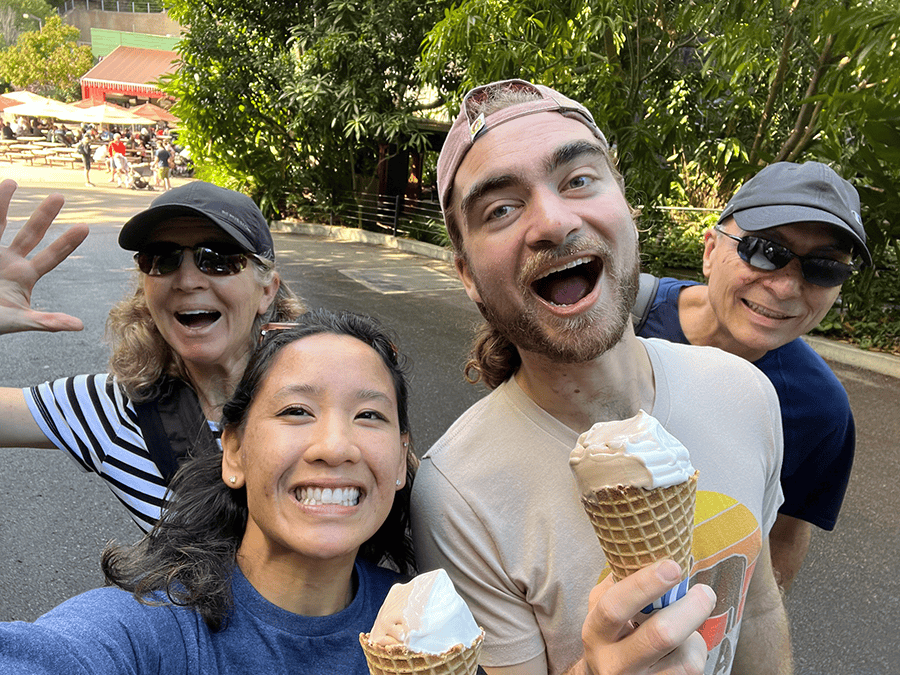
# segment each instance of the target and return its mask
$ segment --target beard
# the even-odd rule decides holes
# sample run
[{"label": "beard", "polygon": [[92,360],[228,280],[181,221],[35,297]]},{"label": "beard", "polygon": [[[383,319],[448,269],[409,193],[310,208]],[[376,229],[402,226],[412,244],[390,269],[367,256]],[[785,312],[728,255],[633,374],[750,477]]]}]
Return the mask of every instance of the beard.
[{"label": "beard", "polygon": [[[477,305],[486,321],[520,350],[536,353],[555,363],[572,364],[590,361],[608,351],[620,342],[631,319],[631,311],[638,292],[640,265],[636,243],[633,258],[617,267],[613,263],[611,251],[604,242],[580,235],[556,249],[537,252],[526,264],[518,276],[517,283],[522,290],[520,307],[504,302],[501,297],[492,298],[470,267],[470,272],[482,302]],[[554,260],[574,255],[582,250],[598,251],[606,275],[604,292],[610,298],[580,315],[568,318],[549,316],[527,282],[533,278],[533,270],[552,265]]]}]

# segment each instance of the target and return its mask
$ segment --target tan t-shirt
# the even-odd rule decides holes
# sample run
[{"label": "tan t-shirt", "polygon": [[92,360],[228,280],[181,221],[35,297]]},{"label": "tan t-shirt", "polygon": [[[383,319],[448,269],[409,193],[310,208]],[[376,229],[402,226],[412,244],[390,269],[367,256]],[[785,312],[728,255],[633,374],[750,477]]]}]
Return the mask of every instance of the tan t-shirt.
[{"label": "tan t-shirt", "polygon": [[[480,662],[486,666],[506,666],[525,662],[546,651],[550,674],[563,672],[582,656],[581,629],[587,613],[588,594],[605,568],[604,557],[581,503],[567,460],[578,435],[533,403],[512,378],[465,412],[425,455],[413,488],[413,532],[421,572],[443,566],[487,633]],[[699,475],[694,552],[694,578],[712,586],[720,599],[703,632],[711,651],[706,673],[729,673],[739,634],[743,601],[756,558],[783,499],[779,482],[782,453],[782,435],[778,400],[770,382],[750,363],[714,348],[685,346],[654,339],[644,340],[653,368],[657,395],[651,413],[688,448]]]}]

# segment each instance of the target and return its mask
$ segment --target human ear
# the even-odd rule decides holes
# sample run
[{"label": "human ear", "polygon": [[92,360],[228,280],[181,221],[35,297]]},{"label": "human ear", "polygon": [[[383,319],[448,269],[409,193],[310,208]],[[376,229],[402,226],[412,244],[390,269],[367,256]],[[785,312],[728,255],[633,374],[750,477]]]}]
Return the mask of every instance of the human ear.
[{"label": "human ear", "polygon": [[408,433],[402,433],[400,437],[402,450],[400,454],[400,460],[397,467],[396,488],[398,490],[402,489],[406,484],[407,464],[407,457],[409,450],[409,440],[410,438]]},{"label": "human ear", "polygon": [[229,427],[223,430],[221,438],[221,442],[223,450],[222,461],[222,479],[229,488],[237,488],[242,487],[245,483],[245,478],[242,460],[240,438],[238,433]]},{"label": "human ear", "polygon": [[262,315],[266,313],[274,300],[280,287],[280,276],[275,272],[271,281],[267,285],[263,287],[263,292],[259,302],[258,314]]},{"label": "human ear", "polygon": [[481,304],[481,298],[469,269],[467,260],[462,255],[456,255],[454,262],[457,273],[465,288],[467,294],[472,301]]},{"label": "human ear", "polygon": [[712,256],[718,239],[717,232],[712,228],[710,228],[704,232],[704,249],[702,263],[702,271],[705,277],[709,279],[712,268]]}]

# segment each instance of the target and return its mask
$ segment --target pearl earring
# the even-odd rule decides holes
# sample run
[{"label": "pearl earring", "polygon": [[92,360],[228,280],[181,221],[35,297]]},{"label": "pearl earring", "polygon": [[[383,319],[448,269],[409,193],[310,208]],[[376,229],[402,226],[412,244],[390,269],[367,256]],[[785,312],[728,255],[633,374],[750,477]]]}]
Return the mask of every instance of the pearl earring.
[{"label": "pearl earring", "polygon": [[408,442],[403,442],[403,447],[406,448],[408,447]]},{"label": "pearl earring", "polygon": [[229,481],[232,485],[235,484],[237,479],[236,476],[232,475],[229,479]]},{"label": "pearl earring", "polygon": [[400,487],[401,485],[401,480],[399,479],[397,479],[395,484],[396,484],[397,487]]}]

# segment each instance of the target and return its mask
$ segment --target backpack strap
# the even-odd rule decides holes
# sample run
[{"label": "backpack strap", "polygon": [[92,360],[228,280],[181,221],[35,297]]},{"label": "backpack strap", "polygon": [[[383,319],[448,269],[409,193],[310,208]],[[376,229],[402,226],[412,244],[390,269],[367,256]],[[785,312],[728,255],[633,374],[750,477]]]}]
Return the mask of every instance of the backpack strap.
[{"label": "backpack strap", "polygon": [[195,393],[191,387],[179,379],[166,377],[161,384],[159,396],[153,399],[137,402],[134,406],[147,448],[151,458],[158,468],[167,486],[183,460],[189,456],[219,450],[217,440],[208,423]]},{"label": "backpack strap", "polygon": [[648,273],[641,273],[639,280],[639,287],[636,299],[631,313],[634,327],[635,334],[639,334],[646,322],[656,295],[660,279]]}]

